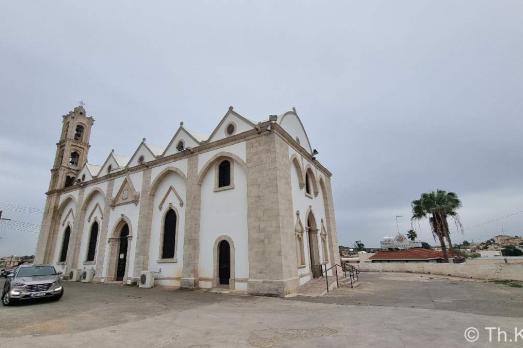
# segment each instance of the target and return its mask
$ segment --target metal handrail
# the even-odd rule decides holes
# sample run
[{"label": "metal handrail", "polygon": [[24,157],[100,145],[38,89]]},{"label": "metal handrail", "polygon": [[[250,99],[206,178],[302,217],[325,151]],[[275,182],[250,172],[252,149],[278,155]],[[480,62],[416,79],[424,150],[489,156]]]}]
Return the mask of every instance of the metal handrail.
[{"label": "metal handrail", "polygon": [[[335,264],[329,268],[327,270],[327,264],[323,265],[321,265],[322,267],[322,275],[324,274],[326,281],[326,289],[328,293],[329,291],[328,271],[334,268],[335,270],[335,275],[336,279],[337,287],[339,287],[338,268],[338,267],[341,268],[344,273],[346,279],[347,277],[347,271],[344,266],[338,265],[340,264]],[[360,278],[358,277],[359,273],[359,269],[351,265],[349,265],[349,276],[351,287],[352,289],[353,287],[353,280],[355,279],[356,281]],[[323,270],[323,266],[325,266],[325,270]]]}]

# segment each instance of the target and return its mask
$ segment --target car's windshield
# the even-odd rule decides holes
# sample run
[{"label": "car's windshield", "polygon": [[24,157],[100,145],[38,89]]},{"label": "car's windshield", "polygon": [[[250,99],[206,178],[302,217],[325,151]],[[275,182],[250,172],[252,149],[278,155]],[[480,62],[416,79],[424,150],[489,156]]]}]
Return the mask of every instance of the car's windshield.
[{"label": "car's windshield", "polygon": [[16,276],[19,277],[24,277],[43,276],[53,275],[57,274],[53,266],[32,266],[30,267],[23,267],[19,269]]}]

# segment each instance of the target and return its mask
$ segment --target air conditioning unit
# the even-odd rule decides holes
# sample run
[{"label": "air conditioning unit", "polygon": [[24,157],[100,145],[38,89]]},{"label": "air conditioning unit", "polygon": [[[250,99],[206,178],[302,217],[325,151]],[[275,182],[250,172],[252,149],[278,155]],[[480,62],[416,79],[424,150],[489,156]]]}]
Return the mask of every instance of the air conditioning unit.
[{"label": "air conditioning unit", "polygon": [[95,272],[93,269],[86,269],[82,271],[81,276],[81,282],[92,282],[93,278],[94,278]]},{"label": "air conditioning unit", "polygon": [[69,271],[68,276],[68,280],[71,281],[80,281],[80,270],[77,269],[73,269]]},{"label": "air conditioning unit", "polygon": [[153,288],[154,286],[154,273],[149,271],[142,271],[140,277],[138,284],[139,282],[139,287],[142,288]]}]

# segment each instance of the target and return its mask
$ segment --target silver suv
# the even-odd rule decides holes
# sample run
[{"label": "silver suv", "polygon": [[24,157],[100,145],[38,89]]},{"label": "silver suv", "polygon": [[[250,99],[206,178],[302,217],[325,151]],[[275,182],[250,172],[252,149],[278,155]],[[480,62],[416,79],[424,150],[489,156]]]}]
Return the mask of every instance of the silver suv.
[{"label": "silver suv", "polygon": [[7,306],[21,300],[26,300],[40,298],[51,298],[57,300],[61,298],[64,292],[61,281],[61,273],[57,273],[54,267],[50,265],[21,265],[15,269],[12,273],[8,274],[3,289],[1,299],[3,305]]}]

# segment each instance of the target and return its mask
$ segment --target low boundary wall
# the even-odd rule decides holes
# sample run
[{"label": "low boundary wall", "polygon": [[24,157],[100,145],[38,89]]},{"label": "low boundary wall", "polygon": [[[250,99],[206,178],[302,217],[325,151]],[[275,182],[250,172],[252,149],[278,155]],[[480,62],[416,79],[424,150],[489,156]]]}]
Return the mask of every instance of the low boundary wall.
[{"label": "low boundary wall", "polygon": [[431,274],[489,280],[512,280],[523,281],[523,264],[517,263],[474,263],[476,262],[458,264],[448,263],[425,263],[421,262],[417,263],[401,263],[397,262],[383,263],[378,263],[362,262],[356,266],[362,271],[387,272],[396,272],[419,273]]}]

